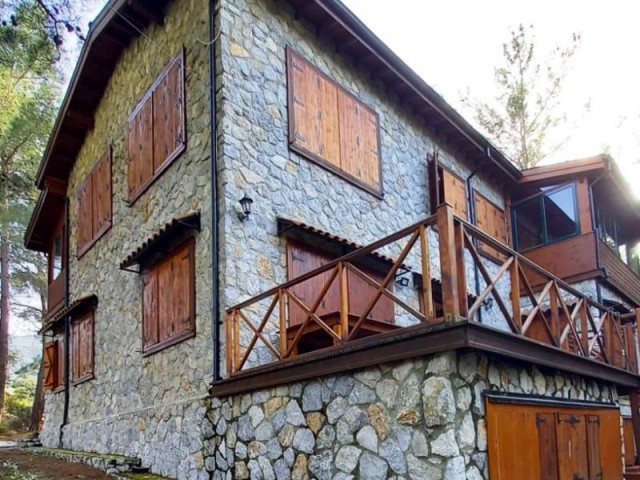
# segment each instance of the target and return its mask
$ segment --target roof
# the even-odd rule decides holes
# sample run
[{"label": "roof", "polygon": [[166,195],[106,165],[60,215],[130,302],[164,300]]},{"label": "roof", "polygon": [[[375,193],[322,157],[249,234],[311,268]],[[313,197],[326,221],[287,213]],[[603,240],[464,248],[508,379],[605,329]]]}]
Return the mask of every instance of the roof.
[{"label": "roof", "polygon": [[120,269],[127,269],[133,265],[141,263],[150,255],[164,249],[166,245],[173,246],[179,241],[184,240],[184,236],[189,234],[193,230],[200,231],[200,213],[196,212],[181,217],[175,218],[166,224],[135,250],[120,264]]},{"label": "roof", "polygon": [[49,318],[45,317],[42,328],[41,328],[39,333],[41,333],[52,328],[62,320],[68,317],[77,318],[86,313],[97,306],[98,302],[98,297],[95,295],[89,295],[78,299],[68,305],[57,311],[57,313]]},{"label": "roof", "polygon": [[[66,181],[87,134],[94,126],[94,115],[121,54],[133,38],[137,37],[150,23],[162,24],[164,7],[172,0],[110,0],[92,24],[77,63],[38,172],[37,185],[42,189],[46,178],[51,176]],[[475,129],[380,40],[348,9],[339,0],[288,0],[299,14],[321,27],[323,34],[331,38],[344,54],[357,58],[360,66],[376,72],[376,79],[387,84],[403,105],[407,105],[430,126],[473,161],[491,160],[501,178],[516,179],[520,176],[518,169],[493,145]]]},{"label": "roof", "polygon": [[522,171],[522,176],[519,181],[520,184],[543,183],[549,180],[557,182],[581,174],[589,174],[605,170],[609,170],[614,162],[611,157],[605,154],[601,154],[595,156],[573,160],[547,165],[530,168]]}]

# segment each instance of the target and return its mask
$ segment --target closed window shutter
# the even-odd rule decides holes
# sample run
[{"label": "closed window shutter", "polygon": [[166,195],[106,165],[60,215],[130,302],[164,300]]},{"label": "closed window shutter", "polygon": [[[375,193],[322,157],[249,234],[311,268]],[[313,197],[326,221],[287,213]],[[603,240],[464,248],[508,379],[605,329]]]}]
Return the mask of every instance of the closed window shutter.
[{"label": "closed window shutter", "polygon": [[559,479],[588,478],[589,473],[588,468],[587,435],[584,415],[563,414],[557,414],[557,435],[559,474]]},{"label": "closed window shutter", "polygon": [[288,50],[287,55],[288,60],[290,143],[295,150],[337,173],[343,173],[361,185],[370,187],[379,192],[382,188],[380,169],[379,118],[375,112],[348,92],[295,52]]},{"label": "closed window shutter", "polygon": [[72,361],[71,370],[72,379],[76,380],[81,377],[81,350],[80,352],[81,344],[81,340],[80,327],[79,322],[75,322],[71,324],[71,336],[70,340],[71,346],[71,357]]},{"label": "closed window shutter", "polygon": [[155,344],[160,340],[158,328],[158,293],[157,270],[152,270],[144,273],[142,277],[143,279],[143,310],[144,346],[148,347]]},{"label": "closed window shutter", "polygon": [[111,226],[112,210],[112,204],[111,197],[112,193],[111,150],[109,147],[107,151],[99,161],[91,176],[93,195],[93,228],[92,237],[94,238]]},{"label": "closed window shutter", "polygon": [[[508,244],[506,217],[504,211],[476,191],[474,191],[474,199],[476,211],[476,226],[503,244]],[[505,259],[504,255],[493,248],[483,244],[482,249],[487,253],[498,259]]]},{"label": "closed window shutter", "polygon": [[597,480],[604,480],[601,458],[600,443],[600,417],[597,415],[587,415],[587,444],[590,479]]},{"label": "closed window shutter", "polygon": [[185,144],[184,126],[185,118],[183,71],[183,57],[179,56],[171,64],[159,80],[157,85],[153,92],[153,171],[154,175],[167,162],[171,161]]},{"label": "closed window shutter", "polygon": [[153,157],[153,105],[152,96],[150,93],[141,103],[130,119],[128,125],[128,150],[129,154],[128,177],[128,182],[129,198],[131,202],[144,187],[147,181],[152,177],[154,172]]},{"label": "closed window shutter", "polygon": [[58,361],[57,357],[58,351],[57,341],[54,340],[46,345],[44,349],[43,364],[43,385],[45,390],[51,390],[56,387],[58,383],[57,379],[58,367],[57,368]]},{"label": "closed window shutter", "polygon": [[444,201],[452,206],[456,215],[466,220],[468,218],[467,213],[467,205],[466,186],[464,180],[446,169],[442,169],[444,193]]},{"label": "closed window shutter", "polygon": [[93,215],[92,192],[92,182],[90,176],[81,185],[78,191],[78,213],[77,236],[77,243],[78,255],[80,255],[86,248],[92,239],[93,235]]},{"label": "closed window shutter", "polygon": [[364,182],[377,188],[380,188],[379,165],[377,135],[378,129],[378,120],[376,115],[362,104],[344,91],[340,91],[338,97],[341,157],[342,169],[347,173]]},{"label": "closed window shutter", "polygon": [[57,341],[57,355],[56,359],[57,363],[56,362],[57,370],[57,378],[56,376],[57,385],[61,385],[65,383],[66,376],[65,373],[65,345],[63,341]]}]

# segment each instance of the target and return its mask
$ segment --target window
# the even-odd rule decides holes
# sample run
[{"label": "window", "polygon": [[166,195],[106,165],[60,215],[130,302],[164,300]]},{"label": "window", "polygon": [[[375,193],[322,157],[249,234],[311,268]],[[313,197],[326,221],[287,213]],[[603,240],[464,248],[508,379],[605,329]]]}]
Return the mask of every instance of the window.
[{"label": "window", "polygon": [[168,257],[143,271],[142,275],[143,283],[143,348],[144,354],[150,354],[191,337],[195,334],[195,291],[194,240],[190,239],[187,243],[177,249]]},{"label": "window", "polygon": [[48,255],[48,313],[54,312],[58,307],[62,306],[64,300],[66,287],[65,269],[66,257],[66,227],[64,221],[64,215],[61,215],[54,232],[54,237],[50,244]]},{"label": "window", "polygon": [[111,149],[110,146],[78,189],[78,200],[77,253],[78,258],[85,254],[98,239],[108,231],[112,223],[112,192]]},{"label": "window", "polygon": [[290,48],[287,48],[289,111],[289,143],[293,150],[377,196],[382,196],[382,181],[379,133],[379,118],[376,112],[367,106]]},{"label": "window", "polygon": [[[500,242],[506,245],[508,244],[506,219],[504,210],[499,207],[478,192],[474,190],[474,197],[476,226]],[[481,249],[489,255],[496,258],[502,258],[502,256],[496,249],[484,244],[480,244]]]},{"label": "window", "polygon": [[171,164],[186,148],[184,76],[184,51],[173,59],[143,98],[128,119],[128,184],[129,200],[132,204]]},{"label": "window", "polygon": [[513,205],[513,212],[514,235],[517,249],[522,251],[548,244],[579,234],[579,228],[575,184],[571,183],[563,186],[542,188],[542,192]]},{"label": "window", "polygon": [[45,344],[43,360],[43,385],[45,390],[50,391],[58,391],[64,388],[65,371],[64,370],[64,337],[62,328],[54,332],[55,335],[52,340]]},{"label": "window", "polygon": [[466,181],[456,174],[439,164],[436,157],[429,160],[429,184],[432,213],[435,213],[436,207],[446,202],[453,207],[455,215],[466,220],[468,217]]},{"label": "window", "polygon": [[94,356],[94,312],[90,311],[83,316],[75,320],[71,323],[70,342],[72,367],[71,370],[71,377],[74,383],[74,385],[93,378]]}]

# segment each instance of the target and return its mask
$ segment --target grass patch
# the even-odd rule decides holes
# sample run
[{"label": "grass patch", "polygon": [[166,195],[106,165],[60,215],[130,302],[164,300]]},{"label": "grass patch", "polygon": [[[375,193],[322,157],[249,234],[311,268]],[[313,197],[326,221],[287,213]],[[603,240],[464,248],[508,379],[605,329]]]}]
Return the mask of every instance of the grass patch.
[{"label": "grass patch", "polygon": [[18,467],[14,462],[9,461],[5,461],[2,466],[0,470],[0,478],[7,480],[41,480],[41,476],[31,473],[21,472]]}]

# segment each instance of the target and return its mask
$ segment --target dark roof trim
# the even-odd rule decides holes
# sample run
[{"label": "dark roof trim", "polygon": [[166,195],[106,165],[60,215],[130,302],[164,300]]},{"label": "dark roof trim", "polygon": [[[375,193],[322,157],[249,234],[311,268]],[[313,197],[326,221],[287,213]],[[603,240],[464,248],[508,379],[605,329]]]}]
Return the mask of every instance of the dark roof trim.
[{"label": "dark roof trim", "polygon": [[96,308],[98,304],[98,297],[95,295],[90,295],[78,299],[62,309],[58,310],[56,314],[49,318],[45,318],[43,325],[39,333],[42,333],[56,326],[60,322],[66,318],[71,317],[72,320],[80,317],[89,311]]},{"label": "dark roof trim", "polygon": [[[64,212],[64,207],[66,200],[66,184],[51,179],[45,183],[44,189],[40,193],[27,227],[24,238],[24,243],[27,248],[34,251],[47,252],[49,244],[51,230],[60,217]],[[46,215],[42,213],[46,210]]]},{"label": "dark roof trim", "polygon": [[173,245],[193,231],[200,231],[200,213],[196,212],[185,216],[173,219],[159,230],[155,234],[129,255],[120,265],[120,269],[124,270],[128,269],[134,265],[142,263],[149,257],[161,250],[167,245]]},{"label": "dark roof trim", "polygon": [[356,40],[364,50],[372,54],[382,66],[389,70],[406,85],[445,122],[452,127],[452,135],[456,134],[478,150],[482,155],[487,157],[505,174],[512,180],[518,180],[521,174],[519,169],[495,146],[481,134],[454,109],[432,88],[382,41],[352,12],[340,0],[288,0],[305,16],[314,17],[309,13],[312,5],[320,8]]}]

